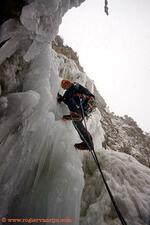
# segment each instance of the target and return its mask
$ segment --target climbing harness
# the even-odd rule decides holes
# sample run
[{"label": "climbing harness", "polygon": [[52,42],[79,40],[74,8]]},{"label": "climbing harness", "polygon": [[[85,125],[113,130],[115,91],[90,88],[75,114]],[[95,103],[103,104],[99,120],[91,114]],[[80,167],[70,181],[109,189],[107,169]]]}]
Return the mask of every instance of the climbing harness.
[{"label": "climbing harness", "polygon": [[84,108],[85,113],[88,115],[89,115],[93,112],[94,112],[97,107],[97,103],[94,97],[90,97],[87,103]]},{"label": "climbing harness", "polygon": [[91,96],[89,96],[82,94],[77,93],[77,94],[74,95],[77,96],[78,96],[80,100],[80,105],[82,101],[82,103],[84,106],[84,111],[85,115],[89,117],[93,111],[94,112],[96,110],[97,106],[98,105],[96,100],[95,97]]},{"label": "climbing harness", "polygon": [[[78,129],[76,125],[74,124],[76,123],[73,123],[75,127],[83,138],[88,147],[89,151],[90,151],[95,162],[99,170],[101,175],[106,188],[113,204],[119,219],[120,219],[121,224],[123,225],[127,225],[127,224],[118,207],[116,203],[109,187],[106,181],[103,173],[99,162],[95,151],[94,149],[92,150],[88,143],[85,139],[81,133]],[[82,104],[81,105],[81,101],[80,99],[80,104],[81,112],[84,123],[86,129],[87,131],[87,124],[86,126],[85,116]]]}]

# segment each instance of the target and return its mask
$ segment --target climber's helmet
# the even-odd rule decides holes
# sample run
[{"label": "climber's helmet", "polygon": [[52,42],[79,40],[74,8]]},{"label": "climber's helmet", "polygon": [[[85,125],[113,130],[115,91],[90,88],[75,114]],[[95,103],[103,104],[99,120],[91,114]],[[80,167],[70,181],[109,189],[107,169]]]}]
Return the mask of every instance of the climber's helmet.
[{"label": "climber's helmet", "polygon": [[67,89],[72,86],[73,83],[68,80],[64,79],[61,81],[61,86],[63,89]]}]

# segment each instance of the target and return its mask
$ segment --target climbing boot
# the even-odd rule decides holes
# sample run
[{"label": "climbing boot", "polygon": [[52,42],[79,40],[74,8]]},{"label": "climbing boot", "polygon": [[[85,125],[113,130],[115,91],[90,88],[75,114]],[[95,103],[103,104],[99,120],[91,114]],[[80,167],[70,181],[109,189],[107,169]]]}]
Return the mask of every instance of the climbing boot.
[{"label": "climbing boot", "polygon": [[72,120],[70,115],[64,115],[62,118],[62,120]]},{"label": "climbing boot", "polygon": [[83,142],[79,143],[78,143],[73,146],[77,149],[84,150],[88,150],[88,146]]},{"label": "climbing boot", "polygon": [[61,118],[64,120],[69,120],[80,121],[82,119],[81,115],[75,112],[71,112],[70,115],[65,115]]}]

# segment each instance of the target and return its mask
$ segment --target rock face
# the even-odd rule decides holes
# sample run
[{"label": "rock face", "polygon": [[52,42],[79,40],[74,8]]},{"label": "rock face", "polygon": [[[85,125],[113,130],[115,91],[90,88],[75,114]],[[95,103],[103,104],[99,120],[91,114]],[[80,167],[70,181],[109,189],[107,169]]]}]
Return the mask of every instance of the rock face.
[{"label": "rock face", "polygon": [[28,1],[26,0],[3,0],[1,1],[0,14],[0,25],[4,23],[7,20],[11,18],[18,18],[19,20],[19,17],[21,14],[22,7],[28,3]]},{"label": "rock face", "polygon": [[52,43],[52,47],[56,52],[66,56],[68,59],[72,59],[76,64],[78,68],[81,72],[84,72],[83,68],[80,64],[77,53],[73,51],[71,47],[67,46],[64,46],[63,43],[63,39],[58,35]]},{"label": "rock face", "polygon": [[107,112],[105,111],[101,111],[103,116],[102,117],[102,125],[104,129],[105,133],[105,148],[110,149],[116,151],[124,152],[135,157],[138,161],[147,166],[150,167],[150,134],[146,133],[143,132],[141,128],[139,128],[136,122],[130,117],[126,115],[123,117],[116,116],[114,113]]}]

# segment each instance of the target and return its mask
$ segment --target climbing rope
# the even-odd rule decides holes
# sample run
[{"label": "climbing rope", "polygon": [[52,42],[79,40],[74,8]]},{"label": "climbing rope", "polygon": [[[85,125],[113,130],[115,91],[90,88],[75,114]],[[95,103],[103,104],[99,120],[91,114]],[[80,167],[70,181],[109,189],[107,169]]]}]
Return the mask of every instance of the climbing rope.
[{"label": "climbing rope", "polygon": [[[99,170],[101,175],[106,188],[113,204],[119,219],[120,219],[122,225],[127,225],[127,224],[118,207],[116,203],[109,187],[106,181],[103,173],[99,162],[95,151],[94,148],[92,150],[88,143],[85,139],[84,136],[83,136],[74,122],[73,120],[73,123],[75,127],[78,131],[84,140],[88,147],[89,151],[90,151],[95,162]],[[81,112],[85,127],[88,132],[86,123],[85,119],[85,116],[82,104],[81,103],[81,98],[80,100],[80,104]],[[90,141],[90,138],[89,139]]]}]

